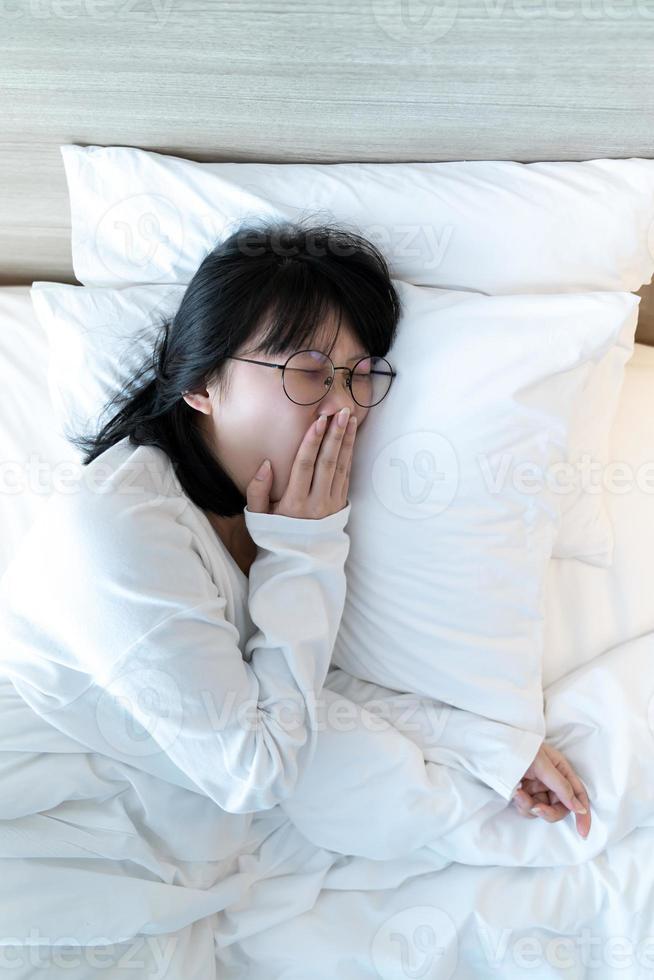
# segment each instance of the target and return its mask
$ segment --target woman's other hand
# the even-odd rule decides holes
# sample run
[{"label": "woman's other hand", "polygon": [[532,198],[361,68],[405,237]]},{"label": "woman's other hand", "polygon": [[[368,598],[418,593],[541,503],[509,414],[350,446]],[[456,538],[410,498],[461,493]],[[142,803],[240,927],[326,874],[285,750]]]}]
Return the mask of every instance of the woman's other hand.
[{"label": "woman's other hand", "polygon": [[[520,784],[511,801],[521,815],[531,818],[540,816],[549,822],[556,822],[566,816],[570,811],[574,812],[578,832],[584,839],[588,835],[591,823],[590,804],[585,787],[563,754],[552,746],[543,742],[533,762],[524,775]],[[533,812],[533,807],[537,807],[539,812]]]}]

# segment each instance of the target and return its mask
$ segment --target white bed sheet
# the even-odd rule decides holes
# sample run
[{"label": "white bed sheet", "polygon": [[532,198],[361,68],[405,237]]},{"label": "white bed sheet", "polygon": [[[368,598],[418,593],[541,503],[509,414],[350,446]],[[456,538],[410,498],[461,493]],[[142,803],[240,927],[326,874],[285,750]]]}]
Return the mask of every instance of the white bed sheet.
[{"label": "white bed sheet", "polygon": [[53,428],[47,384],[48,345],[45,333],[34,314],[28,287],[0,287],[0,382],[2,393],[2,411],[0,419],[0,446],[2,473],[0,480],[0,577],[18,544],[54,487],[64,485],[67,462],[74,458],[71,448]]},{"label": "white bed sheet", "polygon": [[[624,464],[623,476],[618,479],[618,470],[614,471],[615,487],[624,486],[626,492],[609,492],[606,499],[607,509],[614,526],[615,543],[612,567],[606,569],[567,559],[551,559],[546,573],[543,678],[544,686],[616,645],[654,630],[654,602],[652,598],[654,577],[654,347],[636,343],[633,356],[627,364],[618,410],[611,434],[611,461]],[[607,483],[612,473],[606,469]]]}]

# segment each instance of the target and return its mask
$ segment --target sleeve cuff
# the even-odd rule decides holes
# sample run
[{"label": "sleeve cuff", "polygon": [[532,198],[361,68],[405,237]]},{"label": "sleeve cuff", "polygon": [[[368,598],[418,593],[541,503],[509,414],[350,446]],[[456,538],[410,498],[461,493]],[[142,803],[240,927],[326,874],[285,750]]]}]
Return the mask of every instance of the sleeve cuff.
[{"label": "sleeve cuff", "polygon": [[319,519],[290,517],[286,515],[273,514],[249,511],[247,504],[244,508],[245,523],[249,531],[255,531],[260,528],[268,532],[280,532],[284,534],[292,534],[318,536],[331,534],[335,531],[344,529],[350,516],[351,504],[349,500],[341,510]]},{"label": "sleeve cuff", "polygon": [[505,799],[510,802],[523,776],[535,758],[544,739],[544,735],[530,732],[524,732],[520,745],[505,754],[504,760],[509,768],[504,768],[501,775],[488,774],[485,781]]}]

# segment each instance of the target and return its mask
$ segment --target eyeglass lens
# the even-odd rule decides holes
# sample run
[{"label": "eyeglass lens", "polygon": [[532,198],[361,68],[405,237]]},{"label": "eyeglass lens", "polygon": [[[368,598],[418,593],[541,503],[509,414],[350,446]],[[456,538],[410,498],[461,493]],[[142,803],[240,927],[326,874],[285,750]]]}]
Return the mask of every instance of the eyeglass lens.
[{"label": "eyeglass lens", "polygon": [[[283,375],[283,381],[285,392],[290,399],[299,404],[311,404],[323,398],[333,384],[332,365],[328,357],[320,351],[312,350],[304,350],[292,355],[286,363]],[[351,378],[351,390],[354,400],[363,407],[370,407],[382,400],[389,390],[392,379],[391,367],[386,358],[371,356],[362,359],[354,366]]]}]

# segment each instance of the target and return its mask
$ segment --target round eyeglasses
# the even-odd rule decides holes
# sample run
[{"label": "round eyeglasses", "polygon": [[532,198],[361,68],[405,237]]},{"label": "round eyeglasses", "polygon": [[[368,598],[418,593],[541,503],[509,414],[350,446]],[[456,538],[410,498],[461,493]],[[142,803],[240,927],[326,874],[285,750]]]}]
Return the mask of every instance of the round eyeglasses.
[{"label": "round eyeglasses", "polygon": [[365,356],[359,359],[353,367],[336,367],[328,354],[316,350],[306,349],[294,353],[282,364],[272,363],[235,356],[229,358],[281,370],[283,387],[286,395],[293,402],[303,405],[313,404],[321,400],[331,388],[337,369],[348,372],[346,384],[354,401],[361,407],[369,408],[379,403],[388,393],[393,379],[397,374],[386,359],[380,356]]}]

